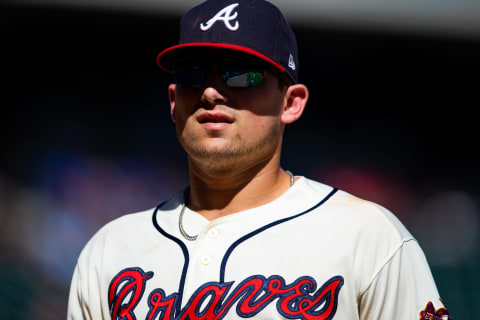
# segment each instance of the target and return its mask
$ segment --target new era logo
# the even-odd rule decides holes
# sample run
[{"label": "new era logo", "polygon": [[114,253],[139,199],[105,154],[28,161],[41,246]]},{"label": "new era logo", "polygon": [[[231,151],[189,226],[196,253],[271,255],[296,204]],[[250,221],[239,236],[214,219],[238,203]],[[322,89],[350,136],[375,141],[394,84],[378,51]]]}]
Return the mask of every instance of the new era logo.
[{"label": "new era logo", "polygon": [[292,69],[293,70],[297,69],[296,68],[296,66],[292,55],[290,54],[288,62],[288,67]]},{"label": "new era logo", "polygon": [[229,30],[234,31],[238,30],[239,26],[239,22],[237,21],[236,20],[234,26],[230,23],[237,18],[238,14],[237,12],[232,13],[233,9],[239,5],[238,3],[234,3],[222,9],[213,17],[209,20],[207,22],[205,25],[202,23],[200,24],[200,28],[202,31],[206,31],[210,29],[217,21],[223,21],[225,25]]}]

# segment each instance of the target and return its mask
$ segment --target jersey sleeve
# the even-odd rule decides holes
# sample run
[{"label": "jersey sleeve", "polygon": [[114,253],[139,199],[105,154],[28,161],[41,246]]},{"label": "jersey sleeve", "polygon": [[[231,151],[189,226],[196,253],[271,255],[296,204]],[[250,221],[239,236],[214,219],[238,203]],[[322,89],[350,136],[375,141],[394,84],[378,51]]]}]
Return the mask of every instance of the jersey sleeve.
[{"label": "jersey sleeve", "polygon": [[[443,305],[439,295],[426,259],[424,254],[416,240],[411,239],[403,242],[388,261],[380,268],[364,292],[360,295],[359,307],[360,319],[364,320],[383,319],[409,320],[438,319],[451,319]],[[439,318],[431,317],[433,315]]]},{"label": "jersey sleeve", "polygon": [[101,248],[98,244],[98,236],[94,236],[85,247],[80,255],[72,278],[69,295],[67,314],[67,320],[78,320],[109,319],[108,310],[103,310],[104,300],[102,292],[102,285],[99,276],[99,263],[102,259]]},{"label": "jersey sleeve", "polygon": [[67,315],[68,313],[67,319],[70,320],[88,319],[92,319],[89,310],[88,306],[83,299],[81,278],[79,269],[77,264],[74,272],[70,289],[68,304],[68,310]]}]

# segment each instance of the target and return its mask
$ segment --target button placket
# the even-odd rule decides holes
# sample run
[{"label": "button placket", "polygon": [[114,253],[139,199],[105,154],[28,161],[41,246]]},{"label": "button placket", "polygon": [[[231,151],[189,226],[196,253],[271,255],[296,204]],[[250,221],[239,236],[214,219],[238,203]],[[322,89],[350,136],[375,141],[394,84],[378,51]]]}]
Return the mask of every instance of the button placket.
[{"label": "button placket", "polygon": [[[219,232],[218,228],[212,227],[206,232],[207,238],[206,236],[206,240],[211,240],[215,239],[219,236]],[[202,265],[207,266],[212,262],[212,258],[211,255],[207,254],[204,254],[200,256],[200,262]],[[209,244],[211,245],[207,245],[208,250],[212,250],[212,245],[214,246],[213,242]]]},{"label": "button placket", "polygon": [[190,264],[185,281],[185,293],[194,293],[201,285],[218,278],[220,263],[226,249],[226,245],[223,238],[223,226],[219,228],[217,221],[206,224],[198,234],[197,241],[189,242]]},{"label": "button placket", "polygon": [[210,239],[214,239],[218,237],[220,233],[219,229],[214,227],[212,227],[212,228],[208,230],[207,234]]},{"label": "button placket", "polygon": [[201,264],[206,266],[210,264],[212,260],[211,256],[207,254],[205,254],[200,257],[200,262]]}]

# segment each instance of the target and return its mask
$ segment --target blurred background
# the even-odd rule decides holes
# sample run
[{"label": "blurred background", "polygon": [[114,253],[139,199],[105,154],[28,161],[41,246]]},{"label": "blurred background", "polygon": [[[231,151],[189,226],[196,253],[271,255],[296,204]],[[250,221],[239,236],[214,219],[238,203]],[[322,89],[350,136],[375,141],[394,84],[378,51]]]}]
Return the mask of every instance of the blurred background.
[{"label": "blurred background", "polygon": [[[185,156],[178,144],[170,118],[166,87],[172,79],[155,65],[155,57],[161,50],[177,42],[179,22],[182,12],[199,1],[181,0],[89,0],[39,1],[11,0],[0,4],[1,115],[0,204],[0,319],[65,319],[69,283],[78,255],[88,239],[106,222],[127,213],[148,209],[173,196],[185,186],[188,178]],[[480,266],[479,239],[480,173],[478,149],[480,56],[480,2],[473,0],[412,0],[395,2],[380,0],[315,0],[281,1],[273,1],[282,9],[295,30],[299,44],[301,81],[309,87],[311,96],[305,115],[287,128],[283,156],[283,167],[381,204],[394,212],[419,241],[425,252],[442,297],[455,319],[473,318],[480,303]]]}]

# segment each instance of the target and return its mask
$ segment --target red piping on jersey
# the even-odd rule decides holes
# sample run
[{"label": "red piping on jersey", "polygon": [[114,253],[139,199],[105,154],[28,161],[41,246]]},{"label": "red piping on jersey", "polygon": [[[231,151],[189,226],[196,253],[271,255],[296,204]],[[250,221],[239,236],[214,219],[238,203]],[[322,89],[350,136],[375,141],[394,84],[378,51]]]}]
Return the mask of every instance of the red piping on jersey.
[{"label": "red piping on jersey", "polygon": [[285,72],[285,68],[273,60],[262,54],[257,51],[253,50],[249,48],[237,45],[231,44],[219,43],[201,42],[196,43],[189,43],[176,45],[166,49],[160,53],[157,57],[157,63],[159,67],[165,71],[172,72],[172,70],[168,70],[160,64],[160,61],[164,55],[178,49],[193,47],[199,47],[222,48],[229,49],[238,51],[246,53],[252,55],[261,59],[267,62],[272,65],[283,73]]}]

